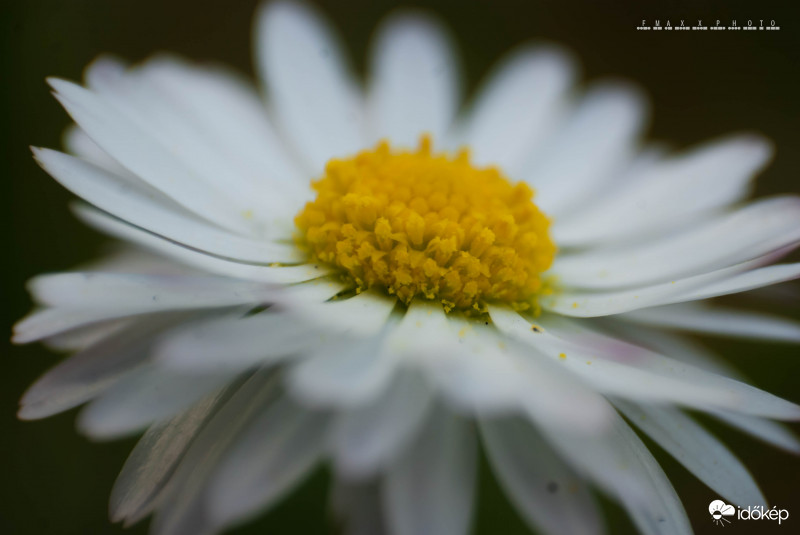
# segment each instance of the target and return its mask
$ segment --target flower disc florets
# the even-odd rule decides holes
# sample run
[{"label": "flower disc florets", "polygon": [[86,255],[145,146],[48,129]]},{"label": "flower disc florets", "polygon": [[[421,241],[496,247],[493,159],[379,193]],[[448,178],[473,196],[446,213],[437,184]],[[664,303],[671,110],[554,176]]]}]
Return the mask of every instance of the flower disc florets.
[{"label": "flower disc florets", "polygon": [[524,182],[513,184],[495,167],[479,168],[471,165],[468,152],[463,150],[454,156],[432,152],[430,137],[423,137],[417,151],[393,151],[386,141],[349,159],[333,159],[327,164],[324,176],[312,185],[318,197],[307,204],[294,220],[300,231],[298,241],[317,261],[338,267],[361,289],[380,287],[407,303],[416,297],[440,300],[448,311],[453,308],[481,310],[486,302],[506,302],[522,309],[532,307],[542,286],[540,274],[551,265],[556,249],[548,234],[549,220],[532,201],[534,191]]}]

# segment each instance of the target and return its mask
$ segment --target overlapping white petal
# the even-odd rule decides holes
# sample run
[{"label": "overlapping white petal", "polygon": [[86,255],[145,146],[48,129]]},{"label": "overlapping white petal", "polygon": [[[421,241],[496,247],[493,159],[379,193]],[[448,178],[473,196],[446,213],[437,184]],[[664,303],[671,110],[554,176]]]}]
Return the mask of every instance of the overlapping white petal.
[{"label": "overlapping white petal", "polygon": [[477,447],[474,430],[468,422],[438,405],[431,413],[416,440],[390,468],[383,491],[383,500],[390,532],[396,535],[459,535],[467,532],[472,513],[475,488]]},{"label": "overlapping white petal", "polygon": [[800,439],[796,436],[785,426],[775,422],[762,418],[739,414],[729,411],[712,411],[711,414],[727,424],[765,442],[790,452],[795,453],[800,453]]},{"label": "overlapping white petal", "polygon": [[188,248],[182,244],[173,242],[161,237],[125,223],[89,206],[78,204],[73,207],[77,216],[88,224],[109,235],[141,246],[182,264],[196,268],[204,272],[257,282],[271,284],[292,284],[322,277],[330,273],[330,268],[316,264],[303,264],[283,266],[251,264],[209,255],[203,252]]},{"label": "overlapping white petal", "polygon": [[543,317],[534,325],[511,310],[494,307],[491,311],[492,319],[500,330],[534,347],[586,381],[596,389],[606,394],[649,402],[678,404],[705,410],[716,408],[734,410],[741,413],[771,418],[793,420],[800,419],[800,406],[759,390],[745,383],[707,372],[701,369],[642,348],[580,327],[578,323]]},{"label": "overlapping white petal", "polygon": [[480,165],[498,165],[510,176],[519,176],[531,154],[540,146],[562,110],[564,96],[574,78],[572,63],[566,53],[556,47],[524,47],[510,54],[488,78],[463,122],[456,130],[457,141],[469,147],[473,152],[475,162]]},{"label": "overlapping white petal", "polygon": [[481,433],[489,460],[509,498],[532,528],[554,535],[564,533],[579,534],[600,534],[605,532],[598,507],[587,485],[579,475],[561,459],[548,443],[538,434],[530,424],[518,418],[481,419],[480,423]]},{"label": "overlapping white petal", "polygon": [[800,263],[774,265],[765,267],[758,267],[768,262],[770,258],[778,252],[732,266],[705,273],[671,281],[652,284],[630,289],[597,291],[575,289],[559,291],[541,299],[542,307],[552,312],[567,316],[582,317],[590,317],[614,315],[649,307],[704,299],[741,292],[769,285],[800,278]]},{"label": "overlapping white petal", "polygon": [[90,345],[81,351],[76,353],[47,372],[30,387],[20,401],[21,407],[18,416],[24,419],[36,419],[46,417],[64,411],[88,401],[99,395],[128,373],[142,364],[147,358],[154,339],[163,326],[185,319],[181,318],[160,318],[138,322]]},{"label": "overlapping white petal", "polygon": [[[172,104],[179,106],[203,134],[208,136],[215,149],[225,156],[227,162],[234,161],[238,166],[240,179],[246,181],[244,191],[263,198],[264,203],[272,200],[296,202],[304,200],[310,193],[307,177],[285,149],[283,142],[274,130],[262,101],[249,82],[222,68],[208,66],[198,67],[173,57],[159,57],[146,63],[141,70],[146,83],[150,83],[168,95]],[[272,208],[279,208],[279,203],[273,203]]]},{"label": "overlapping white petal", "polygon": [[743,198],[748,191],[748,185],[753,176],[763,168],[771,158],[773,148],[765,139],[751,135],[741,135],[716,141],[654,165],[643,166],[639,174],[628,175],[626,181],[607,195],[559,224],[559,233],[571,236],[571,241],[585,243],[629,240],[639,236],[656,236],[682,225],[692,223]]},{"label": "overlapping white petal", "polygon": [[766,500],[751,475],[744,466],[721,442],[686,415],[675,409],[664,407],[653,407],[621,402],[614,403],[627,418],[659,444],[690,471],[719,495],[741,506],[758,505],[766,505]]},{"label": "overlapping white petal", "polygon": [[[373,335],[381,329],[393,307],[391,300],[365,293],[347,300],[318,303],[295,303],[288,309],[276,306],[257,314],[245,317],[238,313],[190,324],[166,338],[155,350],[155,357],[170,368],[190,371],[242,370],[252,366],[276,362],[287,357],[324,352],[327,345],[347,344],[360,337]],[[326,287],[331,298],[336,295],[339,287]],[[291,297],[276,296],[275,301],[291,301]]]},{"label": "overlapping white petal", "polygon": [[322,454],[328,419],[325,414],[311,411],[286,397],[282,397],[257,413],[246,430],[231,448],[209,484],[209,514],[216,525],[227,525],[248,515],[270,504],[287,492],[313,465]]},{"label": "overlapping white petal", "polygon": [[124,521],[126,526],[134,523],[151,513],[157,504],[157,500],[196,436],[228,396],[215,394],[195,404],[191,408],[164,422],[150,427],[137,444],[126,461],[115,483],[111,494],[109,511],[112,521]]},{"label": "overlapping white petal", "polygon": [[640,310],[633,313],[621,315],[623,319],[635,323],[670,329],[731,337],[759,339],[792,342],[800,342],[800,323],[784,318],[765,314],[699,305],[692,302]]},{"label": "overlapping white petal", "polygon": [[76,272],[40,276],[30,281],[31,291],[39,302],[48,307],[34,312],[15,325],[14,340],[20,343],[41,339],[76,328],[117,318],[124,318],[139,315],[174,311],[222,308],[240,305],[257,305],[270,302],[270,296],[275,295],[275,290],[251,282],[211,276],[150,275],[90,272]]},{"label": "overlapping white petal", "polygon": [[265,5],[257,15],[256,45],[257,67],[267,91],[269,102],[280,130],[304,158],[309,176],[314,177],[323,171],[326,163],[332,158],[354,154],[363,148],[367,142],[362,94],[347,66],[338,41],[333,31],[314,9],[303,3],[279,0]]},{"label": "overlapping white petal", "polygon": [[180,204],[195,213],[229,230],[247,235],[253,233],[253,226],[244,215],[254,207],[237,204],[218,184],[211,184],[185,165],[185,161],[147,132],[131,118],[91,91],[70,82],[58,79],[49,79],[50,84],[54,88],[56,96],[79,125],[103,150],[147,183],[163,192]]},{"label": "overlapping white petal", "polygon": [[592,86],[576,105],[563,124],[544,144],[541,150],[533,154],[520,177],[533,186],[537,190],[536,202],[547,214],[558,219],[571,208],[580,205],[595,197],[598,192],[624,170],[636,149],[636,142],[646,120],[645,99],[636,90],[621,83],[605,83]]},{"label": "overlapping white petal", "polygon": [[367,106],[370,132],[373,140],[388,139],[394,146],[407,147],[416,146],[422,133],[430,133],[436,143],[443,139],[454,118],[459,101],[459,75],[456,61],[448,39],[435,21],[418,14],[404,14],[390,18],[379,31],[372,49],[371,68],[371,82],[368,89],[368,102]]},{"label": "overlapping white petal", "polygon": [[230,233],[177,210],[172,206],[166,205],[145,190],[133,187],[128,182],[93,164],[65,154],[47,149],[34,149],[34,154],[41,165],[63,185],[92,204],[132,224],[187,247],[200,250],[212,255],[246,262],[267,264],[275,262],[293,262],[303,258],[294,247],[260,239],[254,239]]},{"label": "overlapping white petal", "polygon": [[590,440],[585,440],[566,430],[547,430],[547,437],[560,453],[597,485],[620,501],[640,531],[649,534],[691,534],[692,530],[684,508],[666,476],[652,455],[630,427],[616,414],[612,425],[604,432],[598,433]]},{"label": "overlapping white petal", "polygon": [[331,438],[332,460],[339,476],[348,479],[362,479],[373,474],[380,468],[391,463],[414,436],[427,415],[432,403],[432,394],[429,386],[419,375],[410,373],[399,373],[386,391],[374,402],[345,412],[334,421]]},{"label": "overlapping white petal", "polygon": [[568,286],[598,289],[641,286],[667,280],[674,280],[698,273],[704,273],[754,259],[800,242],[800,197],[779,197],[754,203],[744,208],[712,219],[680,233],[648,244],[639,244],[609,249],[595,249],[585,253],[563,255],[550,269],[559,279],[559,283]]},{"label": "overlapping white petal", "polygon": [[220,464],[240,437],[257,417],[275,404],[282,394],[274,372],[261,370],[241,382],[235,382],[227,389],[226,397],[212,416],[202,427],[194,438],[158,497],[159,506],[155,512],[150,528],[155,535],[210,535],[220,531],[220,524],[211,516],[208,499],[210,489],[208,484],[218,471]]},{"label": "overlapping white petal", "polygon": [[176,374],[150,366],[144,366],[129,374],[87,405],[82,411],[78,420],[78,426],[84,433],[98,439],[113,439],[143,430],[151,424],[174,416],[215,391],[221,391],[236,376],[232,374]]}]

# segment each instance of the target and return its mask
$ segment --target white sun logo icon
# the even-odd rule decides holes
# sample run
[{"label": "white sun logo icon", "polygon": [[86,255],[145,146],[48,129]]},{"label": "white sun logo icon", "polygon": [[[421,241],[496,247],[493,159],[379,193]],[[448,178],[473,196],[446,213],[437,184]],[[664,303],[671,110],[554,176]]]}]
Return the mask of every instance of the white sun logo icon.
[{"label": "white sun logo icon", "polygon": [[723,517],[735,515],[735,508],[731,505],[729,505],[720,500],[714,500],[709,505],[709,512],[712,517],[712,521],[716,524],[724,527],[726,523],[730,523],[730,520]]}]

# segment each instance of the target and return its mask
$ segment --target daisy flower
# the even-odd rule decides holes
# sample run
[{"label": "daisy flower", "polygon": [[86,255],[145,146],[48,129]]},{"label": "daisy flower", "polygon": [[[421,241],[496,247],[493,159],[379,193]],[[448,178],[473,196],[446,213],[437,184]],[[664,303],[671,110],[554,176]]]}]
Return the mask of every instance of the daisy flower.
[{"label": "daisy flower", "polygon": [[729,367],[673,331],[696,332],[785,341],[800,341],[799,326],[785,319],[708,305],[705,300],[798,278],[800,264],[772,264],[800,242],[800,200],[784,195],[746,202],[750,181],[771,159],[770,143],[755,135],[735,135],[675,155],[639,143],[647,106],[637,90],[618,81],[577,89],[570,55],[555,47],[520,47],[503,60],[467,107],[461,108],[458,66],[450,41],[436,22],[416,12],[393,16],[377,32],[364,89],[351,74],[334,33],[311,7],[276,1],[257,12],[255,55],[264,97],[232,72],[163,55],[132,67],[105,57],[88,67],[84,85],[50,78],[55,96],[75,122],[65,138],[69,154],[35,147],[34,157],[49,174],[84,201],[74,206],[78,218],[128,244],[83,270],[35,277],[29,287],[39,307],[15,326],[15,342],[40,341],[75,354],[45,374],[23,396],[19,417],[36,420],[86,403],[77,420],[81,432],[105,440],[144,431],[110,494],[112,520],[132,524],[152,514],[152,534],[215,534],[274,505],[320,462],[333,467],[332,505],[350,533],[465,535],[475,500],[476,456],[482,447],[502,487],[531,528],[546,533],[592,534],[604,531],[596,490],[621,503],[642,533],[688,533],[692,529],[674,488],[632,426],[654,440],[723,499],[741,506],[765,504],[763,495],[743,464],[685,411],[701,411],[786,450],[800,451],[798,441],[774,420],[798,420],[800,407],[743,383]]}]

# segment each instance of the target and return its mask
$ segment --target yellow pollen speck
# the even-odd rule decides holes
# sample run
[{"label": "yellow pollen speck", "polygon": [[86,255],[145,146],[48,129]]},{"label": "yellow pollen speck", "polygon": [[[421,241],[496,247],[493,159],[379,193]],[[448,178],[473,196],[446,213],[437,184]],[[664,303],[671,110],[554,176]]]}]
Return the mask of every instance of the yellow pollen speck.
[{"label": "yellow pollen speck", "polygon": [[586,361],[587,366],[588,365],[591,365],[592,363],[592,361]]},{"label": "yellow pollen speck", "polygon": [[559,356],[560,359],[565,360],[567,357],[565,353],[560,353]]},{"label": "yellow pollen speck", "polygon": [[524,183],[513,184],[495,167],[477,168],[470,163],[468,152],[463,150],[454,156],[432,152],[430,138],[424,135],[416,151],[392,150],[386,141],[351,158],[329,160],[323,177],[312,184],[318,196],[295,217],[298,245],[306,249],[314,261],[338,267],[358,288],[381,288],[407,304],[416,297],[440,301],[447,312],[453,309],[483,311],[487,302],[511,303],[518,310],[536,310],[536,296],[543,290],[540,274],[551,266],[556,249],[548,233],[550,222],[532,201],[533,191]]},{"label": "yellow pollen speck", "polygon": [[578,306],[579,306],[577,302],[573,302],[572,304],[572,308],[578,308]]}]

